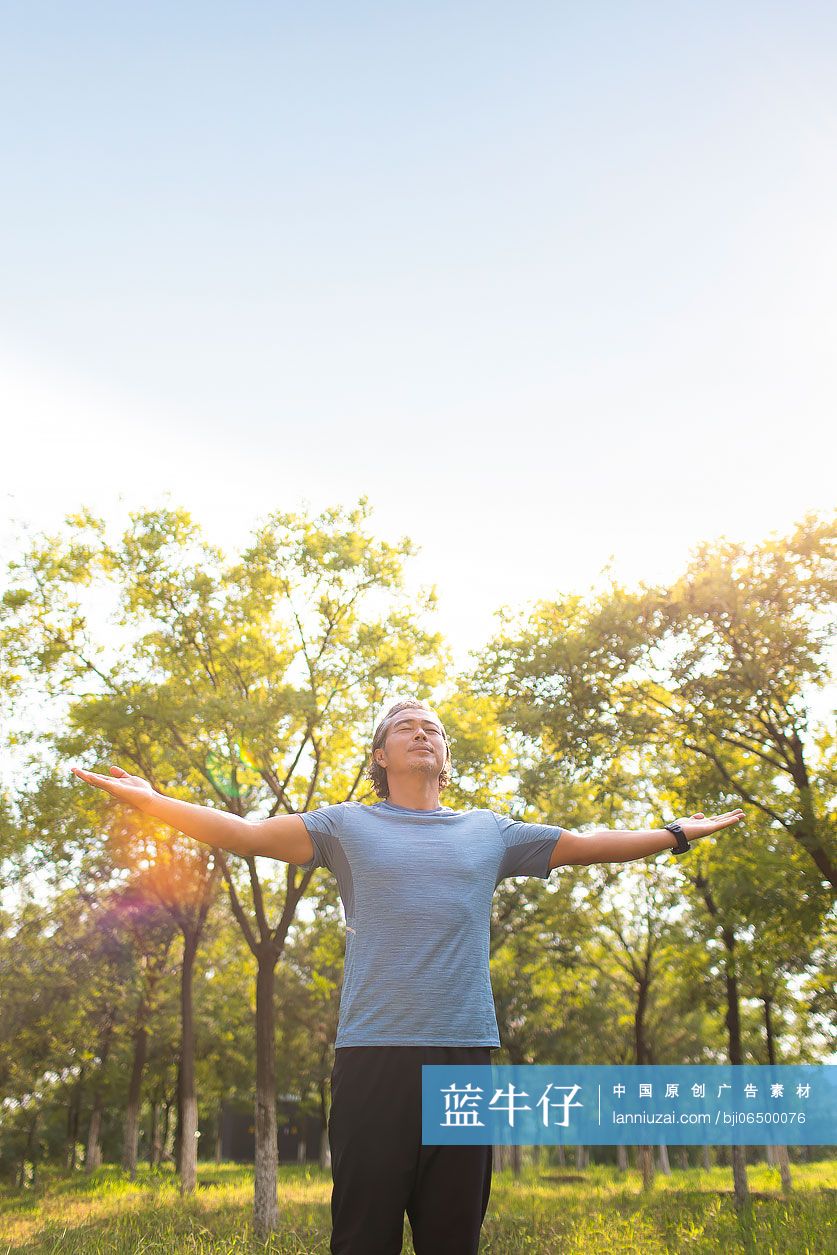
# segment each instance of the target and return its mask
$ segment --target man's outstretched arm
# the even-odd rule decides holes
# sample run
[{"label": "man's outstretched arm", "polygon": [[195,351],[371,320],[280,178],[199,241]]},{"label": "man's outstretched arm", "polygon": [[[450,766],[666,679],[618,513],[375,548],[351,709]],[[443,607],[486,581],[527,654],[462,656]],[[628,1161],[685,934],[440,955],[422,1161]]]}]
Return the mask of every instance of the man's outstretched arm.
[{"label": "man's outstretched arm", "polygon": [[313,842],[300,815],[296,814],[279,815],[259,820],[252,820],[223,811],[170,797],[156,790],[143,778],[130,774],[117,766],[111,766],[109,776],[74,767],[71,771],[83,781],[108,793],[120,801],[162,821],[181,833],[211,846],[245,856],[263,856],[297,865],[308,863],[315,853]]},{"label": "man's outstretched arm", "polygon": [[[553,850],[549,864],[550,869],[563,865],[590,865],[600,863],[629,862],[676,847],[676,837],[665,828],[646,830],[601,830],[584,835],[564,829]],[[701,812],[679,820],[686,839],[691,842],[739,822],[744,818],[743,810],[737,809],[720,815],[707,817]]]}]

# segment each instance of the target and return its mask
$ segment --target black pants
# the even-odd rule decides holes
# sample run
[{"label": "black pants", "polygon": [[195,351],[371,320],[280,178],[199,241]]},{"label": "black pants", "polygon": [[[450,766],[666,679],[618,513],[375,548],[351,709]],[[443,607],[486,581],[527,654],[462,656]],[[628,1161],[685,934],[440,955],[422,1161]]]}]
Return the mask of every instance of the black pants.
[{"label": "black pants", "polygon": [[421,1064],[491,1064],[491,1046],[390,1046],[337,1047],[332,1075],[332,1104],[328,1124],[333,1179],[331,1255],[400,1255],[406,1209],[417,1255],[478,1255],[480,1231],[491,1191],[492,1145],[421,1145]]}]

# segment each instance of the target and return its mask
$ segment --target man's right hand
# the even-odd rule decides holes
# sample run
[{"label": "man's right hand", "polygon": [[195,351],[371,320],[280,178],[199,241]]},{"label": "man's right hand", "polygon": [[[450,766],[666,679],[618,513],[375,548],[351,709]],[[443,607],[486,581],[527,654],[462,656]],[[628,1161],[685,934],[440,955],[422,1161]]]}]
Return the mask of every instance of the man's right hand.
[{"label": "man's right hand", "polygon": [[212,807],[198,805],[158,792],[144,779],[113,765],[108,776],[73,767],[72,771],[83,781],[96,787],[162,821],[183,834],[212,846],[246,856],[263,856],[302,866],[311,860],[315,852],[313,842],[300,815],[296,814],[279,815],[255,821]]},{"label": "man's right hand", "polygon": [[85,782],[110,794],[119,800],[144,811],[156,792],[147,781],[138,776],[130,774],[117,766],[110,766],[111,776],[106,776],[72,766],[72,772]]}]

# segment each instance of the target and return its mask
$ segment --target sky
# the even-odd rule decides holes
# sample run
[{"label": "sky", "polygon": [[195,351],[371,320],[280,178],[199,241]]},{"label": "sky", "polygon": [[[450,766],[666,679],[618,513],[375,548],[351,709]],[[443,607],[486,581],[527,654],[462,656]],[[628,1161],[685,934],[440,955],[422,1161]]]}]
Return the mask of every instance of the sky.
[{"label": "sky", "polygon": [[837,396],[837,7],[830,3],[466,3],[148,4],[6,4],[0,16],[0,251],[0,413],[4,422],[0,554],[12,554],[23,529],[53,529],[84,504],[117,524],[128,512],[166,503],[185,507],[232,554],[267,512],[370,500],[379,536],[410,536],[422,547],[410,578],[439,590],[439,622],[460,659],[491,634],[496,607],[593,587],[606,568],[627,583],[676,577],[698,541],[724,535],[750,543],[788,531],[807,511],[834,508],[834,415]]}]

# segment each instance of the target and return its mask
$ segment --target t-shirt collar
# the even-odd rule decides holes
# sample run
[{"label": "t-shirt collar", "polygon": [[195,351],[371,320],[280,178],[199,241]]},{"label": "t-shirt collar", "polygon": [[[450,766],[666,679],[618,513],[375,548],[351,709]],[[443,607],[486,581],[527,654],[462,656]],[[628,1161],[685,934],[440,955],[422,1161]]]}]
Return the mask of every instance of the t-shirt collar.
[{"label": "t-shirt collar", "polygon": [[432,815],[451,812],[451,808],[443,806],[427,810],[423,809],[409,808],[392,803],[387,799],[383,799],[376,804],[398,812],[419,815]]}]

